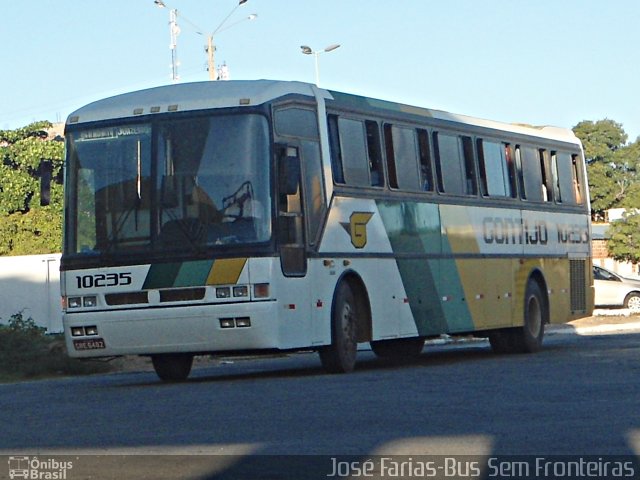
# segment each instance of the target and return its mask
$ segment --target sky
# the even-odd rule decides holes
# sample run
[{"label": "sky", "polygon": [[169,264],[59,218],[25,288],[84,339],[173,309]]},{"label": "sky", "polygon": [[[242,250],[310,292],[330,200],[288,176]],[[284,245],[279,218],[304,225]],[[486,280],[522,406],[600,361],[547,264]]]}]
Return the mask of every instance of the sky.
[{"label": "sky", "polygon": [[[169,23],[169,8],[177,9],[180,31],[177,42],[180,82],[207,81],[205,39],[232,13],[215,37],[217,64],[227,63],[231,79],[270,79],[315,82],[314,56],[303,55],[299,46],[306,45],[317,51],[338,43],[341,48],[318,55],[320,85],[325,88],[500,121],[571,128],[583,120],[611,119],[621,124],[632,142],[640,135],[640,1],[632,0],[251,0],[238,7],[238,0],[164,0],[168,8],[158,8],[152,0],[1,0],[3,21],[0,30],[0,129],[18,128],[36,120],[64,121],[72,111],[95,100],[130,91],[172,83]],[[257,14],[255,21],[244,20],[249,14]]]}]

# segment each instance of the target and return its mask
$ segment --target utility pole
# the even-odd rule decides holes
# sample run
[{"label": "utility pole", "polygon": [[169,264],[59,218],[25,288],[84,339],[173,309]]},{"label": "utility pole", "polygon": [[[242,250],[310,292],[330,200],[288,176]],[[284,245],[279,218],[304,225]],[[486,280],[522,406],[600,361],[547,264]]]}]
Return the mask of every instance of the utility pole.
[{"label": "utility pole", "polygon": [[208,64],[209,80],[217,80],[217,70],[215,66],[215,47],[213,41],[213,35],[208,35],[207,38],[208,43],[207,46],[208,60]]},{"label": "utility pole", "polygon": [[[217,27],[208,35],[203,34],[203,30],[181,14],[181,19],[194,28],[196,33],[207,37],[207,45],[205,48],[208,58],[207,62],[210,80],[218,80],[222,75],[228,80],[228,69],[225,64],[221,67],[226,74],[220,75],[215,65],[215,50],[214,35],[224,30],[226,30],[243,21],[256,19],[258,14],[252,14],[228,25],[226,23],[229,18],[233,15],[237,8],[245,4],[249,0],[238,0],[237,4]],[[179,81],[178,70],[179,63],[177,59],[177,37],[180,33],[180,29],[177,23],[177,19],[178,13],[177,9],[170,9],[170,31],[171,39],[170,46],[172,61],[171,70],[172,68],[172,80],[175,82]],[[168,8],[167,4],[162,0],[154,0],[154,3],[161,8]]]},{"label": "utility pole", "polygon": [[171,77],[173,82],[179,82],[178,70],[177,49],[177,37],[180,32],[180,28],[177,24],[177,9],[170,9],[170,46],[172,63],[171,65],[172,73]]}]

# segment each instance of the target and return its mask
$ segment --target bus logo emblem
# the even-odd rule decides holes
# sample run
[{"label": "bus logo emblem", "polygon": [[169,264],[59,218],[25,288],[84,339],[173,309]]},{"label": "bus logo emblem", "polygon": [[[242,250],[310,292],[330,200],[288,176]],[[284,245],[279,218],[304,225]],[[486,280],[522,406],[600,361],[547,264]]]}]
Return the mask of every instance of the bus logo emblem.
[{"label": "bus logo emblem", "polygon": [[342,226],[351,238],[351,242],[355,248],[361,249],[365,247],[367,243],[367,231],[366,227],[374,213],[370,212],[352,212],[349,223],[341,223]]}]

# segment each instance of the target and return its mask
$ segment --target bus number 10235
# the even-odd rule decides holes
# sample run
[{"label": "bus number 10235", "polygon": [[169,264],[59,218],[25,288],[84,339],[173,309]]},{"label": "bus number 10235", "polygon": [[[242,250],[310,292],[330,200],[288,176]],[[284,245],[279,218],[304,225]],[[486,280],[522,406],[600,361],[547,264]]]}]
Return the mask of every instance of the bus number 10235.
[{"label": "bus number 10235", "polygon": [[76,276],[77,286],[78,289],[82,289],[102,287],[109,287],[130,285],[132,282],[132,276],[131,272],[121,272],[119,273],[98,274],[90,275]]}]

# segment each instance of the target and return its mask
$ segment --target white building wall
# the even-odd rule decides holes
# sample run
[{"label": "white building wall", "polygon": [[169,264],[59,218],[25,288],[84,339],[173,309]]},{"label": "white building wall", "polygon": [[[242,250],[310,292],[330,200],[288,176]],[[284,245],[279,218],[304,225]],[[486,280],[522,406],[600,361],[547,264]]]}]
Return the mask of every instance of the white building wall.
[{"label": "white building wall", "polygon": [[7,324],[13,315],[21,311],[25,319],[31,317],[37,325],[46,328],[48,333],[59,333],[63,331],[62,322],[62,312],[60,294],[60,254],[0,257],[0,324]]}]

